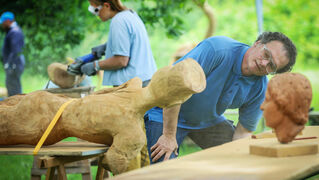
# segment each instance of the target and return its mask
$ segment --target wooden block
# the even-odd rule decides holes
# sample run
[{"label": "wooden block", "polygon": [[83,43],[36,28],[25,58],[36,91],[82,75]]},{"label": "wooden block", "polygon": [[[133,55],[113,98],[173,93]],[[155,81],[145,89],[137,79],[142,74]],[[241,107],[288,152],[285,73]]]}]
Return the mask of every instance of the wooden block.
[{"label": "wooden block", "polygon": [[317,154],[318,152],[318,143],[314,142],[298,142],[294,141],[291,143],[285,144],[281,144],[278,142],[265,142],[257,144],[251,144],[250,147],[250,154],[263,156],[272,157],[284,157],[299,156],[304,155]]}]

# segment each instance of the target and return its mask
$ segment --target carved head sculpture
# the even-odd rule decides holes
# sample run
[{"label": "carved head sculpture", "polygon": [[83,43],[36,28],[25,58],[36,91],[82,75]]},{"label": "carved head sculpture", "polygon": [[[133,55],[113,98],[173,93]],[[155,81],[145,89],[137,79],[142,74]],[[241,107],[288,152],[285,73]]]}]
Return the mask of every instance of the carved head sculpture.
[{"label": "carved head sculpture", "polygon": [[[195,61],[191,59],[186,59],[178,63],[174,66],[168,66],[160,69],[154,74],[150,83],[148,86],[150,93],[155,97],[162,100],[156,105],[162,108],[165,107],[169,107],[178,104],[180,104],[187,100],[192,94],[202,92],[206,87],[206,78],[204,73],[200,65]],[[168,78],[162,78],[166,76]]]},{"label": "carved head sculpture", "polygon": [[71,88],[79,84],[84,80],[85,76],[86,75],[79,76],[81,75],[76,75],[76,76],[68,74],[67,71],[67,65],[59,63],[53,63],[49,65],[47,69],[50,80],[61,88]]},{"label": "carved head sculpture", "polygon": [[312,98],[312,91],[310,82],[304,75],[297,73],[291,73],[287,73],[279,74],[275,76],[269,81],[265,100],[261,106],[261,110],[264,110],[263,114],[266,120],[266,125],[274,129],[277,137],[278,141],[282,143],[287,143],[292,141],[298,133],[300,133],[308,119],[308,113],[310,106]]}]

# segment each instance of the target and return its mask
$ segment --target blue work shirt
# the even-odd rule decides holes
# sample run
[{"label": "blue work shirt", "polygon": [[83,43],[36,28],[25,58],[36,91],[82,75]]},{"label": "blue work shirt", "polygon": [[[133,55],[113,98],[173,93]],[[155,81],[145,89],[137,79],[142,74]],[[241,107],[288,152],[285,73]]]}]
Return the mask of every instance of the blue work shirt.
[{"label": "blue work shirt", "polygon": [[[215,125],[226,119],[222,114],[228,109],[235,109],[239,108],[239,121],[247,130],[254,131],[262,114],[260,106],[264,99],[268,80],[266,76],[243,76],[241,70],[242,63],[244,55],[250,46],[239,42],[227,37],[219,36],[207,38],[186,55],[177,61],[177,63],[187,58],[192,58],[198,62],[203,69],[206,76],[206,80],[207,84],[206,89],[202,92],[194,95],[184,103],[182,104],[178,118],[178,127],[189,129],[200,129]],[[157,107],[155,107],[146,113],[150,121],[163,122],[162,109]]]},{"label": "blue work shirt", "polygon": [[4,43],[2,50],[3,59],[3,63],[5,66],[5,68],[11,68],[15,69],[16,68],[23,69],[25,64],[25,59],[23,55],[22,55],[24,44],[24,36],[22,31],[15,21],[13,22],[5,36]]},{"label": "blue work shirt", "polygon": [[139,77],[143,81],[150,80],[152,76],[156,70],[156,65],[154,59],[146,30],[144,24],[138,15],[134,11],[130,10],[126,10],[118,13],[112,18],[110,26],[109,34],[106,51],[106,59],[116,55],[125,56],[129,57],[129,61],[127,66],[123,68],[115,70],[108,70],[104,71],[103,85],[120,85],[131,79],[135,77]]}]

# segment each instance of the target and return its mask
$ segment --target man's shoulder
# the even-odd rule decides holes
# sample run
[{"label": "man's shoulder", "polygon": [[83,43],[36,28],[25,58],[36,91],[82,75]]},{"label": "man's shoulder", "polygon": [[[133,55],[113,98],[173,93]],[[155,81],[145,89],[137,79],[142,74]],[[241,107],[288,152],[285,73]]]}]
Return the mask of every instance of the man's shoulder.
[{"label": "man's shoulder", "polygon": [[239,43],[239,42],[229,37],[225,36],[214,36],[207,38],[205,41],[216,43]]},{"label": "man's shoulder", "polygon": [[215,50],[216,51],[221,51],[226,50],[226,52],[231,53],[229,52],[235,51],[242,48],[242,47],[246,47],[249,46],[245,44],[233,39],[229,37],[223,36],[214,36],[209,38],[208,38],[205,40],[204,41],[212,46]]}]

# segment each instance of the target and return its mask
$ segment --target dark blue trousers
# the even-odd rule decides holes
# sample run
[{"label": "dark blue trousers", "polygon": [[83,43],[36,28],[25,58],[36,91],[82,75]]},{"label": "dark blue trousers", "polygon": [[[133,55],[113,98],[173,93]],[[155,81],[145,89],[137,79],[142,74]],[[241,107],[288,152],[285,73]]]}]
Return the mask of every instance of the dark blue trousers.
[{"label": "dark blue trousers", "polygon": [[[202,129],[186,129],[177,127],[176,138],[178,146],[179,148],[183,141],[186,136],[189,136],[193,141],[196,144],[203,149],[223,144],[232,141],[233,136],[235,129],[233,122],[229,120],[225,120],[225,121],[210,127]],[[151,155],[150,148],[157,142],[158,138],[162,135],[163,127],[163,123],[148,120],[148,116],[144,117],[146,132],[148,149],[150,158],[151,160]],[[174,152],[170,155],[170,159],[177,157]],[[165,155],[163,155],[157,162],[163,161]],[[151,163],[152,165],[152,160]]]},{"label": "dark blue trousers", "polygon": [[22,93],[21,76],[23,72],[24,68],[8,68],[5,70],[6,76],[6,81],[5,79],[6,87],[8,92],[8,96],[12,96],[17,94],[21,94]]}]

